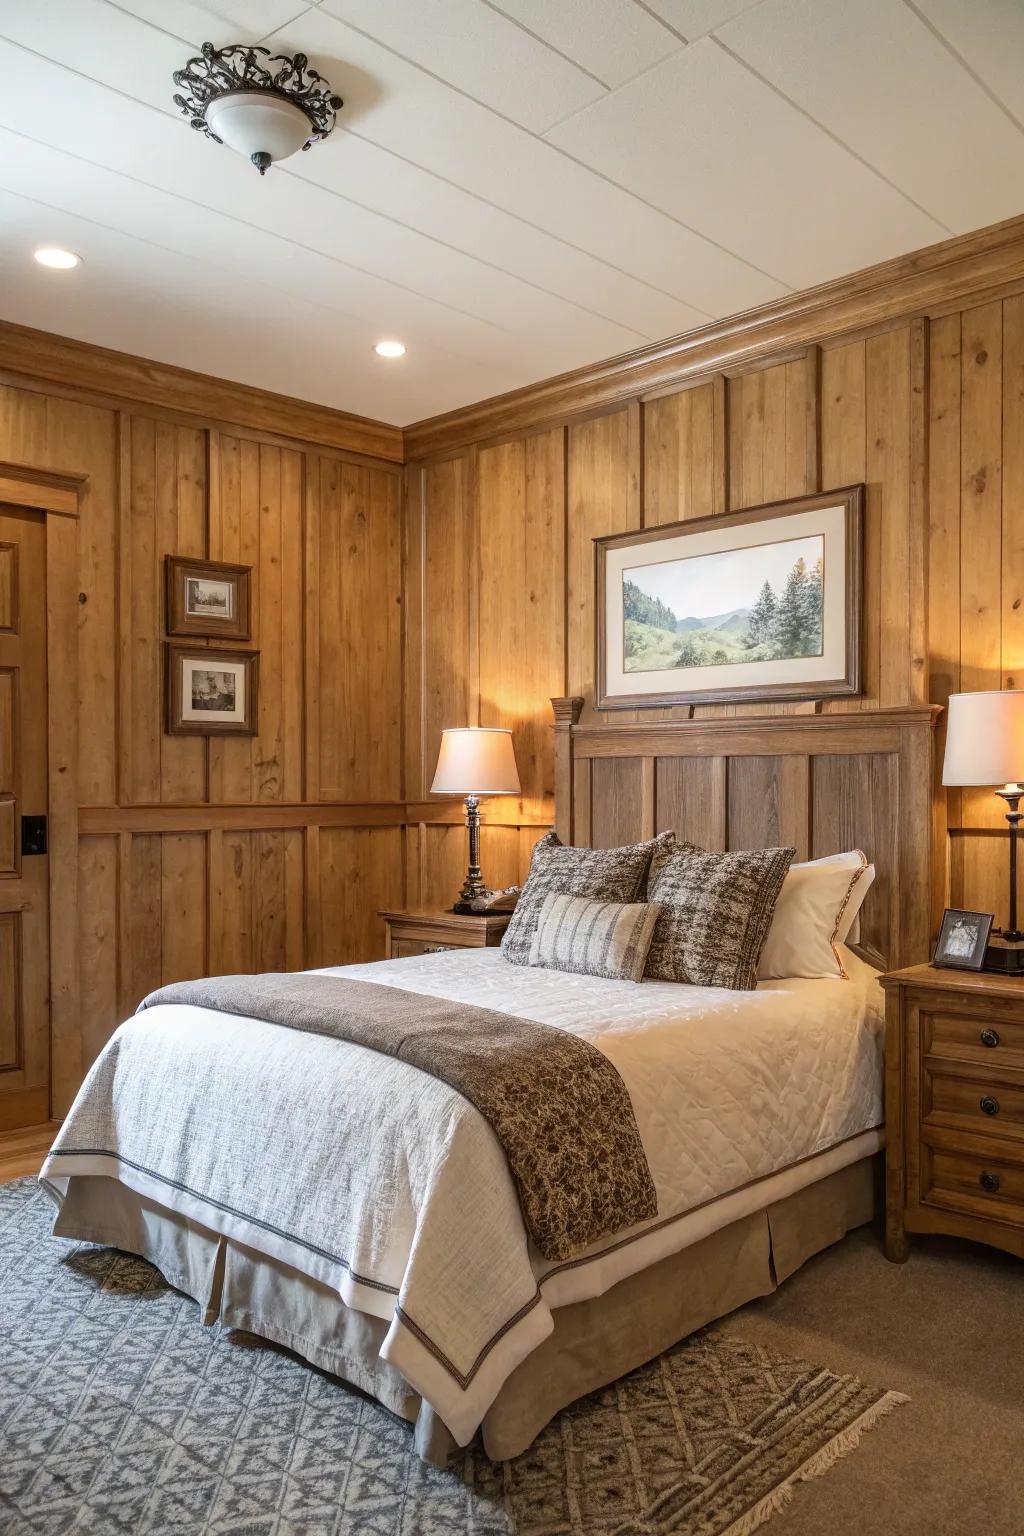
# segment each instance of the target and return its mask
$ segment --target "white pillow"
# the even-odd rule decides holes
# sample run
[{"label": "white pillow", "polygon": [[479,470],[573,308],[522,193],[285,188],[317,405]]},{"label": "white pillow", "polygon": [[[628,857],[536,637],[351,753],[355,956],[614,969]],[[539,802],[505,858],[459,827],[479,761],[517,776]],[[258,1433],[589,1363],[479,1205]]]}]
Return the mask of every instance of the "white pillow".
[{"label": "white pillow", "polygon": [[779,896],[757,969],[758,979],[847,977],[838,946],[847,939],[876,872],[861,851],[856,850],[790,866]]}]

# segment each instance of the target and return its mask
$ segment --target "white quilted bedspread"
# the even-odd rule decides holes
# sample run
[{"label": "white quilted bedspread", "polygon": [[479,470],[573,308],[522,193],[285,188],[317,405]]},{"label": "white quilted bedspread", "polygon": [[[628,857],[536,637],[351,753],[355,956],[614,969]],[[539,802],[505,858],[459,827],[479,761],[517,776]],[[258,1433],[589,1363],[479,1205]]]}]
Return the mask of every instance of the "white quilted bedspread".
[{"label": "white quilted bedspread", "polygon": [[655,982],[636,984],[510,966],[494,948],[338,968],[327,973],[460,1000],[553,1025],[588,1039],[614,1062],[629,1091],[659,1199],[657,1220],[588,1249],[583,1263],[547,1264],[529,1245],[507,1165],[492,1131],[476,1110],[445,1084],[363,1048],[191,1007],[160,1005],[122,1026],[92,1069],[42,1173],[60,1191],[72,1175],[119,1178],[150,1199],[330,1283],[347,1303],[391,1321],[382,1352],[436,1409],[461,1444],[469,1440],[509,1374],[552,1330],[551,1308],[601,1293],[618,1280],[878,1146],[862,1135],[881,1124],[882,999],[874,971],[849,954],[849,980],[773,981],[744,994]]},{"label": "white quilted bedspread", "polygon": [[341,968],[336,973],[470,1003],[557,1026],[588,1040],[613,1061],[630,1093],[658,1197],[659,1218],[685,1210],[808,1157],[881,1122],[882,999],[874,971],[850,953],[845,958],[851,981],[799,980],[764,982],[752,994],[646,980],[642,985],[506,964],[497,949],[446,952],[391,962]]}]

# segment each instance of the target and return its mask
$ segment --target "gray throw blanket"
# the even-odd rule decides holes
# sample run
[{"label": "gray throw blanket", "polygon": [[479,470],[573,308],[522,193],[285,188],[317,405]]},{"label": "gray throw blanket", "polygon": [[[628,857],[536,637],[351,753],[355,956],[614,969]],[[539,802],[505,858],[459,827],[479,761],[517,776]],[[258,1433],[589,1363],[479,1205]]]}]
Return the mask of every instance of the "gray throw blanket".
[{"label": "gray throw blanket", "polygon": [[553,1026],[478,1007],[377,984],[307,973],[222,976],[168,985],[145,997],[138,1011],[160,1004],[183,1004],[254,1018],[290,1029],[334,1037],[399,1059],[445,1082],[473,1104],[494,1130],[514,1175],[526,1227],[544,1258],[569,1259],[594,1241],[657,1215],[656,1194],[626,1087],[611,1061],[591,1044]]}]

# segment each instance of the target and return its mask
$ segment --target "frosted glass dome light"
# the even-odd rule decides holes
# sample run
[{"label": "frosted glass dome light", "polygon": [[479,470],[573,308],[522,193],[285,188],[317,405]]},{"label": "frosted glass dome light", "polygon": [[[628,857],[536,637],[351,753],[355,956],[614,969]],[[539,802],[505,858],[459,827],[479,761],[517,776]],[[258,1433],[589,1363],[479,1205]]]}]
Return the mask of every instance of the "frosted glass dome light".
[{"label": "frosted glass dome light", "polygon": [[212,136],[250,159],[263,175],[271,163],[287,158],[304,148],[314,128],[304,110],[285,99],[260,91],[238,91],[214,98],[206,111],[206,122]]},{"label": "frosted glass dome light", "polygon": [[218,49],[204,42],[201,54],[189,60],[184,69],[174,73],[174,81],[187,94],[175,94],[174,101],[194,129],[248,157],[263,176],[269,166],[327,137],[335,125],[335,113],[344,104],[318,72],[310,68],[305,54],[273,56],[264,47],[233,45]]}]

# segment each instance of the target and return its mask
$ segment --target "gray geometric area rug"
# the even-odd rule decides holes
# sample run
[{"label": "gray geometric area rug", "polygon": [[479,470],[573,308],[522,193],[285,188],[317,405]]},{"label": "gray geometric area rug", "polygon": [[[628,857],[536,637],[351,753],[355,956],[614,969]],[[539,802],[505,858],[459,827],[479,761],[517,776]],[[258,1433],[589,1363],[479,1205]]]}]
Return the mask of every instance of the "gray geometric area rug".
[{"label": "gray geometric area rug", "polygon": [[367,1397],[251,1335],[200,1325],[196,1304],[171,1288],[148,1262],[109,1249],[52,1238],[53,1205],[32,1178],[0,1187],[0,1531],[5,1536],[170,1536],[686,1536],[745,1536],[790,1498],[796,1482],[822,1473],[903,1397],[706,1330],[621,1381],[565,1409],[523,1456],[500,1465],[473,1448],[452,1458],[446,1471],[425,1464],[413,1453],[410,1428]]}]

